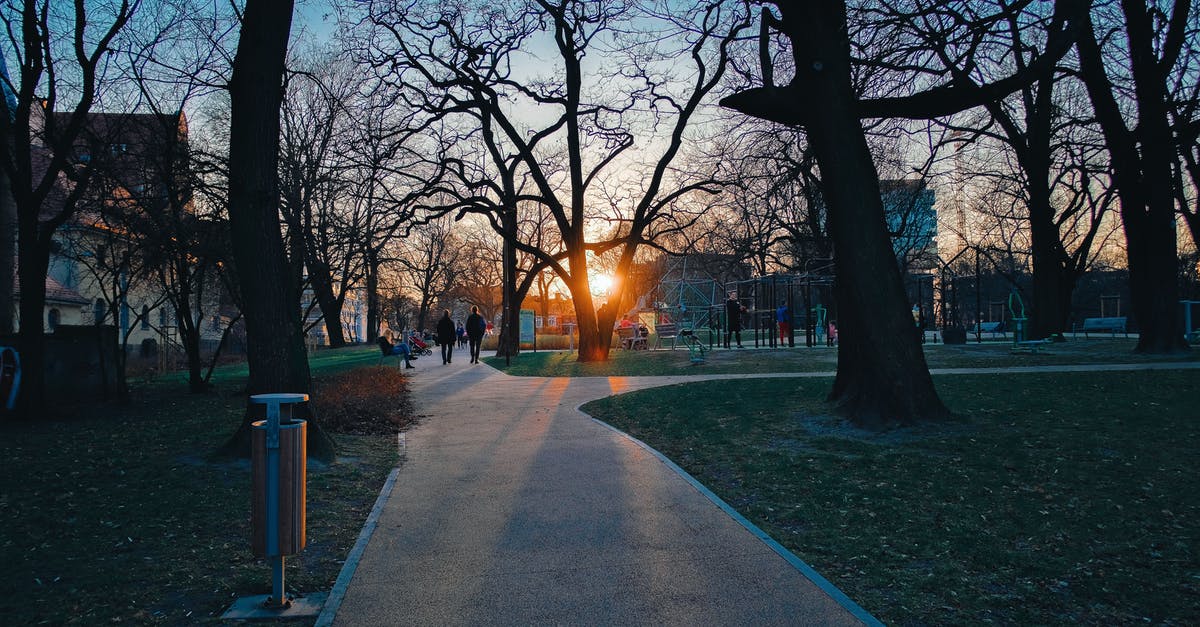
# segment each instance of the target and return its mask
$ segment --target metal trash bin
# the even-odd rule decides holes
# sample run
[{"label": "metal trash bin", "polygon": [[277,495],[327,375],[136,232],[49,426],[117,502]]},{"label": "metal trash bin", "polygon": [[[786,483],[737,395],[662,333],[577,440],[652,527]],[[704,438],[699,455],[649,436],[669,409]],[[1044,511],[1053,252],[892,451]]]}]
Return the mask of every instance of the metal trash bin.
[{"label": "metal trash bin", "polygon": [[269,608],[284,608],[290,605],[285,589],[284,556],[297,554],[305,545],[306,479],[306,421],[291,418],[294,406],[308,401],[308,394],[298,393],[252,394],[250,403],[267,405],[267,419],[251,424],[252,462],[251,544],[254,555],[267,558],[272,567],[272,593],[263,604]]},{"label": "metal trash bin", "polygon": [[19,396],[21,377],[21,367],[19,353],[14,347],[0,346],[0,410],[7,412],[14,410]]},{"label": "metal trash bin", "polygon": [[278,458],[278,516],[276,525],[277,537],[276,547],[271,547],[268,538],[268,501],[270,489],[268,478],[268,429],[266,419],[252,423],[251,441],[252,451],[252,493],[251,516],[252,535],[251,542],[254,557],[298,554],[306,546],[306,451],[307,423],[303,420],[281,420],[279,427]]}]

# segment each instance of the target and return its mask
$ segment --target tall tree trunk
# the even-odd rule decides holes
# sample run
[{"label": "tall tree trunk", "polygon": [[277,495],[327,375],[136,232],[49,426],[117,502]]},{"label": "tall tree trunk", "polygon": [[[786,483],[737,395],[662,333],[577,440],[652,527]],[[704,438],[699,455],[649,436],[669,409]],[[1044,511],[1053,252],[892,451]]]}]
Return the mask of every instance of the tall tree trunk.
[{"label": "tall tree trunk", "polygon": [[19,327],[18,340],[22,373],[21,388],[18,401],[17,416],[27,419],[39,418],[45,411],[45,374],[46,360],[43,322],[45,302],[45,283],[49,262],[49,243],[40,239],[36,213],[29,216],[21,214],[19,229],[19,265],[18,269],[21,294],[19,305]]},{"label": "tall tree trunk", "polygon": [[1075,282],[1069,270],[1065,265],[1070,262],[1063,250],[1059,232],[1054,220],[1054,211],[1050,204],[1049,191],[1042,182],[1048,180],[1048,169],[1043,172],[1027,171],[1029,182],[1029,216],[1031,243],[1033,296],[1028,335],[1027,339],[1055,338],[1061,341],[1067,320],[1071,298]]},{"label": "tall tree trunk", "polygon": [[808,108],[806,131],[818,161],[829,210],[828,224],[834,245],[837,278],[835,288],[839,314],[839,355],[837,375],[829,398],[848,419],[861,427],[880,428],[948,418],[949,413],[935,391],[914,326],[888,233],[877,175],[856,110],[856,97],[851,86],[850,53],[843,2],[818,2],[802,5],[795,17],[784,12],[784,20],[800,30],[794,38],[797,78],[819,97],[792,106]]},{"label": "tall tree trunk", "polygon": [[1022,91],[1026,112],[1026,128],[1023,139],[1012,123],[1005,124],[1006,130],[1012,128],[1010,139],[1017,153],[1018,161],[1025,172],[1031,242],[1033,293],[1031,317],[1027,339],[1053,338],[1061,340],[1066,326],[1075,279],[1069,266],[1071,261],[1064,248],[1051,201],[1051,153],[1054,77],[1050,76],[1038,82],[1036,95],[1030,86]]},{"label": "tall tree trunk", "polygon": [[[192,300],[193,293],[186,279],[179,282],[181,286],[175,303],[176,307],[177,327],[187,362],[189,391],[193,393],[202,393],[207,391],[208,387],[202,373],[201,338],[200,330],[195,323],[196,316],[193,311]],[[180,267],[177,273],[177,277],[186,277],[187,268]],[[196,294],[196,303],[202,302],[201,294]]]},{"label": "tall tree trunk", "polygon": [[[10,181],[6,173],[0,170],[0,335],[9,335],[15,331],[14,316],[14,282],[15,270],[14,263],[17,253],[17,212],[15,200],[13,199]],[[0,136],[0,141],[9,142],[9,138]]]},{"label": "tall tree trunk", "polygon": [[[1166,71],[1161,69],[1155,51],[1152,19],[1146,4],[1135,0],[1122,0],[1137,109],[1137,125],[1130,130],[1113,95],[1114,86],[1108,76],[1090,17],[1078,39],[1081,73],[1109,149],[1126,238],[1133,310],[1139,331],[1138,352],[1164,354],[1188,351],[1179,312],[1177,276],[1178,264],[1171,160],[1175,154],[1170,132],[1167,105]],[[1176,8],[1186,11],[1186,2]]]},{"label": "tall tree trunk", "polygon": [[[247,0],[241,34],[229,88],[231,97],[229,207],[232,242],[244,302],[249,369],[248,393],[309,392],[311,383],[300,317],[299,295],[295,283],[280,278],[289,276],[289,267],[280,231],[278,180],[278,160],[283,71],[293,8],[292,0]],[[249,404],[246,419],[223,451],[244,457],[249,454],[249,423],[263,415],[261,408]],[[333,458],[333,443],[306,410],[309,421],[309,454],[320,459]]]},{"label": "tall tree trunk", "polygon": [[327,265],[309,259],[309,275],[311,289],[321,311],[327,333],[330,348],[340,348],[346,345],[345,336],[341,321],[342,301],[335,295],[332,279]]},{"label": "tall tree trunk", "polygon": [[517,270],[518,266],[516,249],[513,243],[516,239],[518,225],[515,207],[504,210],[499,214],[504,236],[502,259],[503,270],[502,277],[502,314],[496,357],[515,357],[519,352],[520,339],[519,334],[519,315],[520,303],[517,286]]},{"label": "tall tree trunk", "polygon": [[590,284],[587,272],[586,252],[582,244],[582,235],[569,234],[580,239],[576,244],[569,247],[570,279],[564,281],[572,296],[579,330],[579,347],[578,360],[582,362],[604,361],[608,359],[611,340],[612,326],[617,304],[613,302],[602,303],[602,308],[597,311],[590,289]]},{"label": "tall tree trunk", "polygon": [[376,341],[380,324],[378,286],[378,270],[379,264],[376,252],[368,247],[364,265],[367,307],[367,323],[366,342],[371,345]]},{"label": "tall tree trunk", "polygon": [[187,267],[186,260],[181,262],[175,273],[178,278],[177,294],[174,304],[176,309],[177,327],[187,362],[189,392],[194,393],[203,393],[209,389],[202,372],[203,364],[201,352],[201,332],[195,323],[196,317],[193,307],[193,293],[196,297],[195,301],[198,305],[203,299],[202,294],[193,292],[189,286],[191,269]]}]

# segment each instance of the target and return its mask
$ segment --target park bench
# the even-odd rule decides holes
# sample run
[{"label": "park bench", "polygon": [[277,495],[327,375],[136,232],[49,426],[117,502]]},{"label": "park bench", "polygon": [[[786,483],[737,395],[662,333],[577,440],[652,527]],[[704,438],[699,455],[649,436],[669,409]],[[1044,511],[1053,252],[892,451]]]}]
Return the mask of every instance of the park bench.
[{"label": "park bench", "polygon": [[997,335],[1004,335],[1003,323],[1001,320],[996,322],[978,322],[975,329],[975,334],[991,333],[994,338]]},{"label": "park bench", "polygon": [[679,333],[677,324],[673,323],[660,323],[655,326],[656,339],[654,347],[656,349],[662,346],[663,340],[670,340],[672,351],[676,348]]},{"label": "park bench", "polygon": [[634,327],[621,327],[617,329],[618,338],[621,348],[628,350],[644,350],[648,348],[647,337],[638,334],[638,329]]},{"label": "park bench", "polygon": [[1088,332],[1109,332],[1114,336],[1118,331],[1128,336],[1126,325],[1126,317],[1106,317],[1102,318],[1085,318],[1082,325],[1082,330],[1087,338]]},{"label": "park bench", "polygon": [[385,338],[387,337],[379,336],[376,341],[381,353],[378,365],[383,365],[385,359],[389,357],[396,357],[398,367],[403,360],[403,356],[399,354],[393,353],[393,344]]}]

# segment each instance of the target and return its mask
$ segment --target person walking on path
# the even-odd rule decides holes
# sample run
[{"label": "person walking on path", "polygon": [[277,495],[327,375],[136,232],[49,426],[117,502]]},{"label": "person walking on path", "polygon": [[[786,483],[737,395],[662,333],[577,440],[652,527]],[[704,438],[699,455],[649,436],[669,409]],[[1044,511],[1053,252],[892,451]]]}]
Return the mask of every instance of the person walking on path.
[{"label": "person walking on path", "polygon": [[453,350],[456,339],[456,329],[449,310],[447,309],[437,324],[436,331],[436,338],[441,347],[443,365],[451,363]]},{"label": "person walking on path", "polygon": [[737,348],[743,348],[740,331],[741,331],[740,316],[741,312],[746,311],[746,308],[739,303],[736,292],[729,292],[729,299],[725,302],[727,317],[727,328],[724,341],[724,347],[728,349],[730,346],[731,335],[736,336]]},{"label": "person walking on path", "polygon": [[478,306],[472,306],[471,313],[467,318],[465,326],[469,344],[470,358],[470,363],[476,364],[479,363],[479,358],[480,346],[487,327],[486,321],[479,313]]}]

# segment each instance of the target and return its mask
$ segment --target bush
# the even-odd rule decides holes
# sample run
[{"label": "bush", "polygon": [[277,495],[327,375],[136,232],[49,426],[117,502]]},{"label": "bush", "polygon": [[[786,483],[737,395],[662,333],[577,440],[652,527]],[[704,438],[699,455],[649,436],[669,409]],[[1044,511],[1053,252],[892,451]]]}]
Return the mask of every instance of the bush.
[{"label": "bush", "polygon": [[407,381],[398,369],[384,365],[357,369],[314,380],[312,400],[313,408],[323,428],[331,432],[356,435],[395,434],[416,420]]},{"label": "bush", "polygon": [[[570,339],[565,335],[554,335],[550,334],[544,335],[538,334],[535,347],[539,350],[565,350],[572,346]],[[485,337],[481,345],[481,350],[488,351],[493,351],[497,349],[498,343],[498,334],[493,336]],[[534,347],[533,343],[527,342],[522,342],[520,346],[521,350],[532,350]],[[577,338],[574,345],[578,345]]]}]

